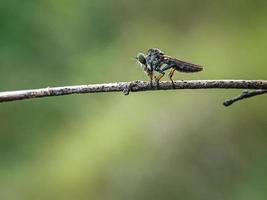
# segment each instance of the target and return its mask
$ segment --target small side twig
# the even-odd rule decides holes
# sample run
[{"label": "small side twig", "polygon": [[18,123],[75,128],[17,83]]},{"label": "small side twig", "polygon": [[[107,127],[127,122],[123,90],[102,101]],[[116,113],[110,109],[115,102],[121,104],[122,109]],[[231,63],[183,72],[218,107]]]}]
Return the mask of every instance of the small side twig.
[{"label": "small side twig", "polygon": [[248,98],[255,96],[260,95],[267,93],[267,90],[261,89],[257,89],[259,90],[248,91],[250,90],[244,90],[241,95],[238,96],[230,99],[225,100],[223,103],[223,105],[227,107],[228,106],[229,106],[238,101]]},{"label": "small side twig", "polygon": [[131,81],[133,82],[129,82],[125,84],[123,91],[122,91],[125,96],[129,95],[132,90],[132,87],[137,84],[138,84],[138,81]]}]

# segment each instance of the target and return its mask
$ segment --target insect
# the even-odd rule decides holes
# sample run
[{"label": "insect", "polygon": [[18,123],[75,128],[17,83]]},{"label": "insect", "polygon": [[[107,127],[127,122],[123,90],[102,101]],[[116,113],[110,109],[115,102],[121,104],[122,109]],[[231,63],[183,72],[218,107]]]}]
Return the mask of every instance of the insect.
[{"label": "insect", "polygon": [[[138,53],[136,58],[143,68],[143,69],[147,74],[150,78],[151,84],[154,79],[158,84],[161,78],[165,75],[165,71],[170,69],[169,76],[169,77],[173,84],[174,85],[173,79],[172,78],[174,74],[175,71],[183,72],[187,73],[198,72],[203,70],[203,66],[190,63],[180,60],[177,59],[167,55],[159,49],[157,48],[152,48],[148,50],[146,55],[142,53]],[[155,71],[161,74],[157,76],[153,76],[154,71]]]}]

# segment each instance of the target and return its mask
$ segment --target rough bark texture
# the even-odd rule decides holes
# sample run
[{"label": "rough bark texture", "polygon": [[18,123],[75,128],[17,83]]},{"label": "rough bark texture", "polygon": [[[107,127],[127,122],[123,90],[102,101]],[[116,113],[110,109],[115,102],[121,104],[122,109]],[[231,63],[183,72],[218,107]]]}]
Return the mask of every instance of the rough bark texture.
[{"label": "rough bark texture", "polygon": [[35,98],[47,97],[64,95],[77,94],[91,93],[114,92],[123,92],[126,96],[130,92],[150,91],[159,90],[189,89],[258,89],[267,90],[267,80],[183,80],[181,81],[174,81],[174,85],[169,81],[161,81],[158,85],[154,82],[152,86],[150,82],[142,81],[123,82],[113,83],[95,84],[85,85],[69,86],[57,87],[50,87],[38,89],[13,91],[0,92],[0,102],[5,102],[19,100]]}]

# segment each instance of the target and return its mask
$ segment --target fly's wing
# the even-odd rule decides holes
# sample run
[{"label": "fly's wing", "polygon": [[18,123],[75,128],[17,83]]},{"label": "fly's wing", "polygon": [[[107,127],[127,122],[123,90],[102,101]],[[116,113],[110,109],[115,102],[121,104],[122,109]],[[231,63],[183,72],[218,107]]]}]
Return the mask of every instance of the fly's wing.
[{"label": "fly's wing", "polygon": [[163,57],[164,63],[168,65],[173,68],[174,68],[178,71],[183,72],[189,72],[187,73],[194,72],[198,72],[203,70],[203,66],[179,60],[175,58],[165,55]]}]

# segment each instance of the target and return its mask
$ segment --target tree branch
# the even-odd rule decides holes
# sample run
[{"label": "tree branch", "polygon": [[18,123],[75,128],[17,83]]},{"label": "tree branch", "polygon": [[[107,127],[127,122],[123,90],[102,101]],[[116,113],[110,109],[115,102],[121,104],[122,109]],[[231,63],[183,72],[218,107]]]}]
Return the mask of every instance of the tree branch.
[{"label": "tree branch", "polygon": [[267,93],[267,90],[261,89],[257,89],[259,90],[247,91],[249,90],[245,90],[241,93],[242,94],[238,96],[231,99],[228,99],[224,101],[223,105],[227,107],[228,106],[229,106],[238,101],[248,98],[255,96],[260,95]]},{"label": "tree branch", "polygon": [[[65,95],[76,94],[92,93],[113,92],[123,92],[126,96],[130,92],[152,91],[159,90],[189,89],[256,89],[267,90],[267,80],[183,80],[181,81],[175,81],[174,85],[169,81],[163,81],[158,84],[154,83],[151,86],[150,82],[142,81],[123,82],[113,83],[96,84],[86,85],[69,86],[57,87],[50,87],[38,89],[24,90],[14,91],[0,92],[0,102],[4,102],[20,100],[35,98],[48,97]],[[226,105],[231,104],[228,99],[228,101],[226,101]],[[241,97],[243,98],[249,98],[248,97]],[[255,94],[251,96],[259,95]],[[234,102],[238,100],[232,100]]]}]

